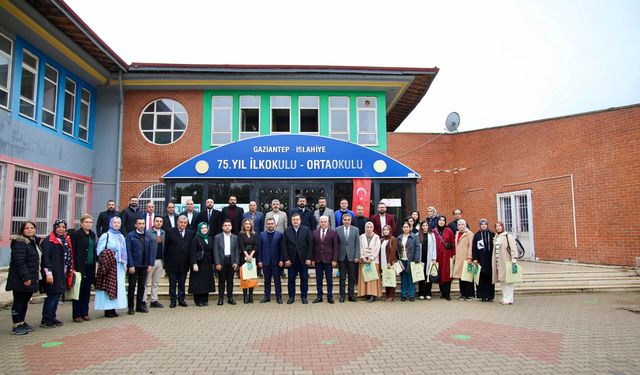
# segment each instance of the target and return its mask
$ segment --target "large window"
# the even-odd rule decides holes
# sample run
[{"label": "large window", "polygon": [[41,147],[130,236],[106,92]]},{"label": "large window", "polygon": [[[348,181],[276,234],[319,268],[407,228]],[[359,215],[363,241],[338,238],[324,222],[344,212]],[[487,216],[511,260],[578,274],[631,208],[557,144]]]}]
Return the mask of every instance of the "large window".
[{"label": "large window", "polygon": [[[188,125],[188,118],[186,110],[179,102],[171,99],[159,99],[149,104],[143,111],[140,120],[140,127],[143,134],[147,140],[155,144],[163,145],[175,142],[184,134]],[[89,114],[87,107],[87,118]]]},{"label": "large window", "polygon": [[71,180],[64,178],[59,178],[58,204],[58,213],[57,218],[66,220],[68,224],[71,214],[71,204],[70,200],[71,186]]},{"label": "large window", "polygon": [[223,145],[231,142],[232,138],[232,107],[233,101],[231,96],[212,96],[212,120],[211,145]]},{"label": "large window", "polygon": [[73,136],[74,125],[75,111],[76,85],[76,83],[72,80],[66,77],[65,82],[64,107],[63,120],[63,125],[62,129],[63,133],[68,135]]},{"label": "large window", "polygon": [[358,143],[358,144],[366,146],[373,146],[377,145],[377,102],[375,97],[358,97],[357,100]]},{"label": "large window", "polygon": [[38,184],[36,208],[36,231],[38,235],[44,235],[48,233],[49,228],[49,224],[51,221],[51,208],[53,176],[48,174],[40,173],[38,176]]},{"label": "large window", "polygon": [[350,117],[349,112],[349,97],[329,97],[329,129],[330,127],[329,136],[332,138],[349,141],[349,121]]},{"label": "large window", "polygon": [[245,139],[254,137],[259,135],[260,125],[260,96],[240,96],[240,139]]},{"label": "large window", "polygon": [[18,234],[20,227],[25,221],[29,220],[30,212],[30,192],[31,172],[16,167],[14,179],[14,190],[12,214],[11,227],[11,234]]},{"label": "large window", "polygon": [[82,89],[81,92],[80,113],[78,138],[83,141],[88,142],[90,113],[91,94],[87,89]]},{"label": "large window", "polygon": [[150,186],[144,189],[141,193],[138,198],[139,200],[138,205],[142,211],[146,211],[146,205],[150,202],[154,204],[155,208],[155,214],[162,217],[165,213],[165,203],[166,189],[165,184],[158,183]]},{"label": "large window", "polygon": [[76,181],[75,199],[74,214],[74,225],[76,228],[80,226],[80,221],[82,217],[86,212],[87,192],[87,184],[83,182]]},{"label": "large window", "polygon": [[12,57],[13,45],[12,40],[0,33],[0,107],[7,108],[9,107],[10,86],[11,78]]},{"label": "large window", "polygon": [[44,89],[42,111],[42,123],[47,126],[55,129],[55,121],[57,97],[58,79],[58,71],[47,64],[45,64],[45,72]]},{"label": "large window", "polygon": [[23,57],[21,73],[20,98],[20,114],[31,119],[35,119],[35,108],[38,77],[38,69],[39,59],[34,55],[23,49]]},{"label": "large window", "polygon": [[272,96],[271,99],[271,133],[286,132],[290,132],[290,124],[291,98],[287,96]]},{"label": "large window", "polygon": [[319,97],[315,96],[299,96],[299,110],[300,132],[310,134],[319,134]]}]

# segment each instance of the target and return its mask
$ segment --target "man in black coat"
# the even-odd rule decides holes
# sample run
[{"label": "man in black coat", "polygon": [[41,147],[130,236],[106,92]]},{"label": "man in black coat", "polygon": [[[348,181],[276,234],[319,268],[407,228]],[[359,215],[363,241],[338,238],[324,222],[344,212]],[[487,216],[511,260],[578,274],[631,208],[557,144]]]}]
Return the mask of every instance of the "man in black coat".
[{"label": "man in black coat", "polygon": [[[458,230],[458,226],[457,225],[459,220],[463,218],[461,209],[455,209],[453,212],[454,218],[451,222],[446,225],[451,229],[454,234],[456,234]],[[470,229],[470,227],[468,223],[466,224],[467,228]]]},{"label": "man in black coat", "polygon": [[311,263],[313,255],[313,237],[310,229],[301,225],[301,217],[299,213],[293,213],[291,219],[292,225],[285,230],[282,241],[282,256],[285,263],[285,267],[289,268],[288,277],[288,292],[289,296],[287,304],[294,304],[296,276],[300,273],[300,283],[301,299],[303,304],[307,304],[308,286],[308,268]]},{"label": "man in black coat", "polygon": [[301,219],[301,225],[306,227],[312,231],[316,229],[318,225],[317,221],[312,210],[306,207],[307,202],[306,197],[302,196],[298,196],[297,201],[297,206],[291,211],[290,220],[291,220],[290,224],[292,224],[292,218],[293,214],[299,214]]},{"label": "man in black coat", "polygon": [[179,215],[183,215],[188,218],[187,219],[187,227],[191,230],[195,232],[197,228],[198,220],[197,222],[198,212],[195,211],[195,205],[194,200],[190,199],[186,201],[186,210]]},{"label": "man in black coat", "polygon": [[179,215],[175,213],[175,205],[173,202],[169,202],[166,207],[166,213],[163,217],[163,225],[162,229],[166,232],[172,228],[175,228],[177,225],[177,220],[179,216]]},{"label": "man in black coat", "polygon": [[122,210],[120,214],[121,220],[122,220],[121,231],[124,236],[129,232],[136,230],[135,227],[136,220],[140,217],[142,217],[142,213],[138,209],[138,198],[135,196],[131,196],[129,206]]},{"label": "man in black coat", "polygon": [[238,237],[231,232],[232,227],[231,223],[227,218],[222,225],[222,232],[214,237],[214,256],[215,268],[218,273],[218,285],[219,297],[217,305],[224,305],[224,299],[225,287],[227,294],[227,302],[232,305],[236,304],[233,298],[233,276],[236,270],[238,270],[240,253],[238,246]]},{"label": "man in black coat", "polygon": [[[183,308],[188,306],[185,300],[185,286],[187,274],[189,267],[190,243],[194,236],[194,232],[187,228],[187,216],[181,215],[178,219],[177,227],[169,230],[165,233],[164,268],[169,280],[170,308],[176,308],[176,300]],[[176,285],[178,289],[176,294]]]},{"label": "man in black coat", "polygon": [[222,232],[222,213],[214,208],[214,200],[210,198],[205,201],[205,209],[198,214],[197,221],[198,224],[203,222],[207,224],[209,229],[209,237],[214,238],[218,234]]},{"label": "man in black coat", "polygon": [[116,204],[114,200],[109,200],[107,203],[107,210],[100,213],[97,220],[96,225],[96,231],[98,239],[103,233],[107,232],[109,228],[109,224],[111,220],[114,216],[118,216],[121,214],[115,210]]},{"label": "man in black coat", "polygon": [[244,214],[243,208],[237,206],[237,199],[235,195],[230,195],[228,202],[228,206],[222,209],[222,220],[230,220],[232,225],[232,233],[237,235],[241,228],[242,218]]}]

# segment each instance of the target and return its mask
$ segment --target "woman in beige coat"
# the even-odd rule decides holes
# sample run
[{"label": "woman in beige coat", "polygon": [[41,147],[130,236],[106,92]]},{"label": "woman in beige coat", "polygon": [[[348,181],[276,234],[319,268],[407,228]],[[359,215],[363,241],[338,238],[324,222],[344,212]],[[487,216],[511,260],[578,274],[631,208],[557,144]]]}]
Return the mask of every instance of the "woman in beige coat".
[{"label": "woman in beige coat", "polygon": [[492,273],[492,280],[494,284],[500,282],[502,291],[503,299],[501,303],[505,305],[509,304],[513,304],[514,284],[512,283],[506,283],[506,279],[507,265],[512,264],[516,264],[517,260],[517,247],[515,237],[506,231],[502,222],[499,221],[495,223],[496,235],[494,238],[494,245],[492,257],[493,272]]},{"label": "woman in beige coat", "polygon": [[466,221],[464,219],[460,219],[457,224],[458,228],[455,237],[455,249],[453,278],[459,279],[460,293],[458,300],[462,301],[465,300],[469,301],[474,299],[474,289],[473,282],[469,282],[461,280],[463,268],[471,265],[472,259],[472,242],[474,235],[467,227]]},{"label": "woman in beige coat", "polygon": [[[368,302],[374,302],[376,298],[382,295],[379,260],[381,243],[379,236],[373,232],[373,222],[367,222],[365,225],[365,233],[361,235],[359,239],[360,245],[360,264],[358,286],[358,296],[368,296]],[[378,275],[378,279],[365,282],[364,279],[364,268],[369,266],[374,268]]]}]

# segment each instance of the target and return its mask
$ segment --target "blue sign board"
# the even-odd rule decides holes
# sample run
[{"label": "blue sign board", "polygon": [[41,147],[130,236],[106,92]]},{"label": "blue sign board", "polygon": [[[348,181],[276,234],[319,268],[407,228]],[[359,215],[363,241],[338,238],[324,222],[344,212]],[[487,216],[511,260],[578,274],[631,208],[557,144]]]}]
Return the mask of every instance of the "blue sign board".
[{"label": "blue sign board", "polygon": [[256,137],[224,145],[204,152],[188,160],[177,166],[162,177],[166,179],[277,179],[285,178],[294,179],[336,179],[349,178],[394,179],[403,178],[415,179],[421,177],[417,173],[399,162],[381,153],[356,144],[321,136],[289,134]]}]

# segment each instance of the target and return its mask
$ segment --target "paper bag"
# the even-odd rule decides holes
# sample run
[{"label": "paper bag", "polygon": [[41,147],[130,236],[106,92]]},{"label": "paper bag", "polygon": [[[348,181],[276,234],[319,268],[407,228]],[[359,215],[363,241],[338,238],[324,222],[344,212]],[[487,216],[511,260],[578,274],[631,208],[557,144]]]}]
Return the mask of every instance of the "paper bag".
[{"label": "paper bag", "polygon": [[363,267],[363,269],[362,269],[364,281],[367,282],[380,279],[378,274],[376,265],[373,263],[366,263]]},{"label": "paper bag", "polygon": [[479,279],[482,266],[478,264],[477,267],[474,268],[473,280],[476,285],[479,285]]},{"label": "paper bag", "polygon": [[65,293],[65,300],[79,300],[81,283],[82,280],[81,273],[76,271],[74,274],[71,289],[67,290]]},{"label": "paper bag", "polygon": [[411,273],[413,282],[423,281],[425,280],[424,267],[424,263],[420,262],[420,263],[411,262],[410,269],[411,267]]},{"label": "paper bag", "polygon": [[396,271],[392,268],[384,268],[382,272],[382,286],[385,287],[390,287],[395,288],[397,284]]},{"label": "paper bag", "polygon": [[241,267],[243,272],[241,278],[241,280],[257,279],[257,268],[255,263],[255,259],[253,259],[249,262],[245,262]]},{"label": "paper bag", "polygon": [[[473,282],[473,270],[474,268],[473,263],[470,267],[466,261],[465,261],[462,268],[461,279],[463,281],[469,282]],[[471,271],[469,271],[469,268],[471,268]]]},{"label": "paper bag", "polygon": [[517,272],[513,273],[512,267],[512,263],[508,263],[504,266],[506,266],[506,283],[522,283],[523,281],[522,267],[518,264],[514,265],[517,267]]},{"label": "paper bag", "polygon": [[254,288],[258,286],[258,280],[257,278],[247,279],[243,279],[244,271],[244,267],[241,267],[240,272],[240,285],[241,289],[245,289]]},{"label": "paper bag", "polygon": [[396,261],[393,263],[393,267],[397,275],[399,275],[404,271],[404,267],[401,261]]}]

